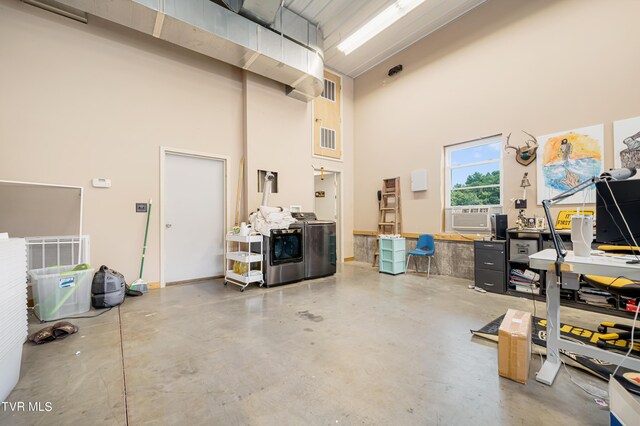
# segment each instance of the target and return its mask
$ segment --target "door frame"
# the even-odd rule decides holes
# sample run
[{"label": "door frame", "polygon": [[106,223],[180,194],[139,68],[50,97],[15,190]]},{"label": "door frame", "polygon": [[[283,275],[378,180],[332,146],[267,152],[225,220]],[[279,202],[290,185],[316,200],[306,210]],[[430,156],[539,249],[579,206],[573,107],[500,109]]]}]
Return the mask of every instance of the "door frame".
[{"label": "door frame", "polygon": [[[230,190],[229,186],[228,169],[230,157],[228,156],[170,147],[160,146],[160,200],[159,204],[160,216],[159,232],[160,236],[160,288],[166,287],[165,276],[166,254],[166,241],[165,237],[166,227],[166,172],[166,155],[174,155],[197,158],[201,158],[223,162],[224,178],[224,193],[223,197],[224,201],[223,212],[223,230],[227,229],[227,223],[229,212],[229,207],[228,198]],[[225,231],[223,233],[222,239],[223,253],[224,259],[226,256]],[[225,264],[222,268],[226,268]]]},{"label": "door frame", "polygon": [[[343,170],[328,168],[324,167],[324,171],[338,175],[338,184],[336,189],[339,193],[337,195],[337,221],[336,232],[338,240],[337,249],[338,249],[337,260],[340,264],[344,262],[343,254],[344,252],[343,248],[344,240],[343,236],[344,222],[343,204],[344,192],[344,175]],[[313,165],[314,177],[314,193],[315,191],[315,172],[322,170]],[[315,198],[314,200],[314,212],[315,210]]]}]

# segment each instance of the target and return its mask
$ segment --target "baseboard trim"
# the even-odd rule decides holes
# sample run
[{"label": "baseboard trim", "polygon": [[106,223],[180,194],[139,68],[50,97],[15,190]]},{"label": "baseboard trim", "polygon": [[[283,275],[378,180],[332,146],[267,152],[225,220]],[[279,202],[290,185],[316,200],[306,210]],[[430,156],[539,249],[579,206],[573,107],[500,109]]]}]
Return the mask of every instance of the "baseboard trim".
[{"label": "baseboard trim", "polygon": [[216,279],[224,278],[224,275],[220,275],[218,276],[214,276],[195,279],[185,280],[181,281],[169,282],[166,283],[166,286],[174,286],[178,285],[191,284],[201,282],[208,281]]}]

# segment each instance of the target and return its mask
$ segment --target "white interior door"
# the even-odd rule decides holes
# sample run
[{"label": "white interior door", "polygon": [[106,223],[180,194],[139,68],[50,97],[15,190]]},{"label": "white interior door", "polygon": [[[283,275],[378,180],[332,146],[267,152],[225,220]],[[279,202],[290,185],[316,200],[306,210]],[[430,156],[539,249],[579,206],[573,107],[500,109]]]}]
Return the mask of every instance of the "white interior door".
[{"label": "white interior door", "polygon": [[338,220],[337,203],[337,181],[336,174],[329,172],[325,172],[324,176],[316,175],[314,176],[315,182],[315,191],[316,195],[315,202],[315,213],[319,220]]},{"label": "white interior door", "polygon": [[165,160],[165,271],[165,281],[169,283],[188,280],[192,280],[224,275],[224,254],[225,180],[224,161],[208,158],[180,155],[167,153]]}]

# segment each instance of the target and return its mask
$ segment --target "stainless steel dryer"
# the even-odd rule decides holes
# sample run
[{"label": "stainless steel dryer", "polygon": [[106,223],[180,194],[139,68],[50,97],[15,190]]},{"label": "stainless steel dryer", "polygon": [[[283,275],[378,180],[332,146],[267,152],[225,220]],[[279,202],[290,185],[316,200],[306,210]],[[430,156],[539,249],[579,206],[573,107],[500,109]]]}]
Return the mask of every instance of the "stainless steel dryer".
[{"label": "stainless steel dryer", "polygon": [[292,213],[292,216],[304,225],[303,238],[304,236],[304,279],[312,279],[335,274],[336,270],[337,255],[336,238],[336,221],[318,220],[316,214],[312,212],[299,213]]},{"label": "stainless steel dryer", "polygon": [[264,274],[266,287],[304,280],[304,250],[303,233],[304,229],[301,224],[293,224],[287,229],[280,229],[272,230],[269,237],[264,236]]}]

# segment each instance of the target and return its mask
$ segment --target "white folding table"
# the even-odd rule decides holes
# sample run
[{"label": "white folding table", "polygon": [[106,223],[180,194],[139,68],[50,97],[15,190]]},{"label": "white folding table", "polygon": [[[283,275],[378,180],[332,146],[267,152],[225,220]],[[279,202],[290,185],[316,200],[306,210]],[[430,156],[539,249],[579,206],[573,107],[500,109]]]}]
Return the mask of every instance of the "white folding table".
[{"label": "white folding table", "polygon": [[[546,278],[547,328],[546,342],[547,346],[547,357],[542,367],[536,376],[536,380],[551,386],[561,366],[559,350],[563,350],[611,363],[617,365],[623,360],[624,355],[610,351],[569,341],[561,338],[560,333],[560,291],[555,273],[554,264],[556,257],[556,251],[552,249],[547,249],[529,256],[531,268],[547,271]],[[574,256],[573,252],[569,251],[563,262],[562,269],[572,273],[616,277],[622,276],[631,280],[640,280],[640,264],[628,264],[624,261],[616,260],[610,257],[596,256],[585,258]],[[630,357],[624,362],[623,366],[636,371],[640,371],[640,359]]]}]

